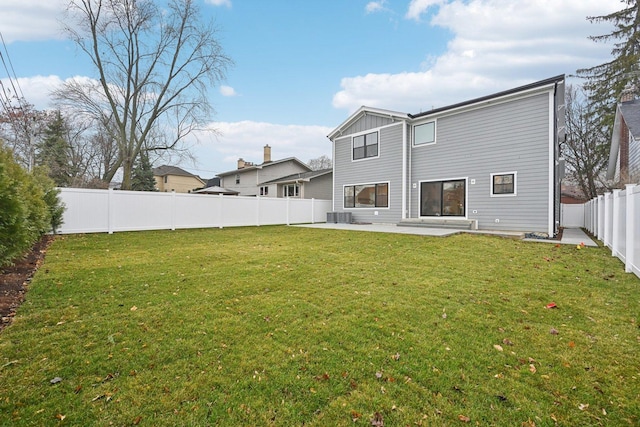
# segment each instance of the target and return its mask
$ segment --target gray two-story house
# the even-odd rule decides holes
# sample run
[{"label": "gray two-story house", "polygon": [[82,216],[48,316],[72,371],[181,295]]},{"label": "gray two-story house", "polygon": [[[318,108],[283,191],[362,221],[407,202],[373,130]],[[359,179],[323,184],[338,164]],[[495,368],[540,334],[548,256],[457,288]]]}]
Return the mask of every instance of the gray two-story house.
[{"label": "gray two-story house", "polygon": [[560,185],[564,164],[559,157],[559,145],[564,137],[564,74],[506,91],[418,114],[410,114],[374,108],[362,107],[328,135],[333,144],[334,171],[333,176],[334,211],[352,213],[353,221],[379,223],[418,223],[456,225],[478,229],[540,232],[555,235],[559,228]]}]

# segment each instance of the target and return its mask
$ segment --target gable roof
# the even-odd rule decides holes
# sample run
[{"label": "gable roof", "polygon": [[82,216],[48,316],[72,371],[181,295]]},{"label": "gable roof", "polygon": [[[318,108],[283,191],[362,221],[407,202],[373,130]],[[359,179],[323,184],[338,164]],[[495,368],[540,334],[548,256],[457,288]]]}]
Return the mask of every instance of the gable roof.
[{"label": "gable roof", "polygon": [[606,176],[609,181],[615,178],[620,148],[620,140],[623,122],[634,139],[640,138],[640,99],[620,103],[618,106],[617,106],[610,148],[609,159]]},{"label": "gable roof", "polygon": [[324,169],[307,172],[294,174],[280,178],[264,182],[261,184],[291,183],[290,182],[302,181],[307,182],[318,177],[326,175],[333,172],[333,168],[327,168],[329,169]]},{"label": "gable roof", "polygon": [[176,166],[163,165],[153,169],[153,176],[164,176],[168,175],[181,176],[195,177],[199,179],[199,177]]},{"label": "gable roof", "polygon": [[232,190],[230,190],[216,185],[194,191],[191,193],[202,194],[214,194],[219,195],[217,194],[230,195],[237,195],[240,193],[239,192]]},{"label": "gable roof", "polygon": [[218,177],[234,174],[239,174],[258,169],[262,169],[287,162],[293,162],[306,169],[311,172],[311,170],[307,164],[294,157],[290,157],[284,159],[263,163],[259,165],[254,165],[217,174]]},{"label": "gable roof", "polygon": [[416,114],[405,113],[362,106],[345,121],[341,124],[327,136],[331,140],[340,135],[343,131],[360,118],[369,114],[392,118],[394,120],[409,120],[418,119],[439,113],[465,108],[469,108],[477,104],[489,103],[495,101],[524,93],[538,90],[545,87],[552,87],[564,81],[566,75],[562,74],[556,76],[504,91],[439,108],[434,109]]},{"label": "gable roof", "polygon": [[405,113],[371,107],[361,106],[361,107],[330,133],[327,137],[332,140],[335,137],[339,135],[347,128],[362,117],[369,115],[373,115],[390,118],[394,121],[396,120],[405,120],[409,118],[409,114]]}]

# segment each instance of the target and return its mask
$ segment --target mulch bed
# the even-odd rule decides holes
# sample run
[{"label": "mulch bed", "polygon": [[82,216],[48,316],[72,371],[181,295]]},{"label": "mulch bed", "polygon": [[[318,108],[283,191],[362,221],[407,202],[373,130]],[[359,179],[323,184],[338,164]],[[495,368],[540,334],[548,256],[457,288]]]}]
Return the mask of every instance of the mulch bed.
[{"label": "mulch bed", "polygon": [[15,260],[13,265],[0,270],[0,331],[11,324],[17,308],[24,300],[26,292],[33,276],[42,263],[50,243],[54,240],[55,236],[49,235],[44,235],[22,259]]}]

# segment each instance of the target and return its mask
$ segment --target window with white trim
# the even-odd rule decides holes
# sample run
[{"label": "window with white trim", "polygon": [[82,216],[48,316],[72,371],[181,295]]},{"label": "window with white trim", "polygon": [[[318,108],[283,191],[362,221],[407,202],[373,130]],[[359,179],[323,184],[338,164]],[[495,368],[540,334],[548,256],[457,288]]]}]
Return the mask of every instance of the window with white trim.
[{"label": "window with white trim", "polygon": [[414,145],[422,145],[431,144],[435,143],[436,139],[435,129],[436,125],[435,121],[430,122],[414,126]]},{"label": "window with white trim", "polygon": [[299,197],[299,185],[297,184],[285,184],[287,185],[283,185],[283,197]]},{"label": "window with white trim", "polygon": [[269,187],[267,186],[261,186],[260,189],[260,195],[262,196],[266,196],[268,195],[268,191]]},{"label": "window with white trim", "polygon": [[235,179],[235,184],[240,184],[240,174],[236,174]]},{"label": "window with white trim", "polygon": [[517,172],[508,172],[506,173],[497,173],[491,174],[491,196],[514,196],[517,194],[516,189],[516,182]]},{"label": "window with white trim", "polygon": [[344,187],[344,208],[363,208],[388,207],[388,183],[379,183],[377,184],[349,185]]},{"label": "window with white trim", "polygon": [[362,159],[373,157],[377,157],[379,153],[378,133],[377,131],[371,133],[360,135],[353,137],[352,142],[352,156],[353,160],[357,160]]}]

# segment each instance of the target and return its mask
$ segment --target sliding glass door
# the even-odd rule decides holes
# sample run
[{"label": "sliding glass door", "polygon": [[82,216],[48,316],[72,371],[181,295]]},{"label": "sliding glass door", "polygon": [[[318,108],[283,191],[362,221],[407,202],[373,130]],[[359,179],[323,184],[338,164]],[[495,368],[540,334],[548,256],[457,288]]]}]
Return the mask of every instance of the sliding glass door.
[{"label": "sliding glass door", "polygon": [[420,216],[465,216],[465,184],[466,180],[461,180],[438,181],[428,182],[422,182],[420,189]]}]

